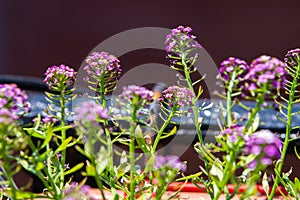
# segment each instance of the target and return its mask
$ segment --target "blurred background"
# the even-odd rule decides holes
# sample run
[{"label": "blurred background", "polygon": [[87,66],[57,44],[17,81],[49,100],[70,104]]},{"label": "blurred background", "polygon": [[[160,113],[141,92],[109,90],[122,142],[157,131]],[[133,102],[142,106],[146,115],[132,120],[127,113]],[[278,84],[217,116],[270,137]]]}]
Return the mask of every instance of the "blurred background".
[{"label": "blurred background", "polygon": [[[91,50],[105,39],[113,35],[129,29],[152,26],[156,27],[173,28],[181,24],[191,26],[198,37],[198,40],[209,53],[217,65],[228,56],[234,56],[242,58],[249,62],[254,58],[262,54],[268,54],[282,58],[287,51],[296,47],[300,47],[300,17],[299,13],[300,1],[293,0],[289,1],[274,0],[270,1],[218,1],[218,3],[211,1],[181,1],[177,0],[169,1],[97,1],[93,0],[87,1],[42,1],[34,0],[28,1],[0,0],[0,74],[9,74],[42,77],[46,68],[55,64],[65,63],[77,69]],[[135,65],[150,62],[165,62],[165,54],[148,53],[148,56],[138,51],[136,55],[129,55],[121,61],[123,68],[129,68]]]}]

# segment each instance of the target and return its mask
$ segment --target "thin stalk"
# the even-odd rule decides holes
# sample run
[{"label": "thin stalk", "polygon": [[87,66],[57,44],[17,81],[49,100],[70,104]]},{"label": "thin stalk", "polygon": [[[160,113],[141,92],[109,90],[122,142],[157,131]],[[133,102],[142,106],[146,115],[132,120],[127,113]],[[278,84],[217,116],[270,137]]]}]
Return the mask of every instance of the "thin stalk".
[{"label": "thin stalk", "polygon": [[290,140],[290,135],[292,128],[292,113],[293,103],[295,95],[295,92],[297,85],[298,78],[300,74],[299,75],[300,68],[300,64],[298,64],[296,72],[296,75],[294,76],[290,91],[289,96],[288,106],[287,111],[287,116],[286,129],[285,138],[279,164],[278,163],[277,169],[278,173],[276,173],[275,179],[272,188],[271,192],[268,198],[269,200],[273,199],[277,187],[280,179],[279,175],[280,176],[281,175],[284,162],[286,156],[287,150]]},{"label": "thin stalk", "polygon": [[[99,175],[97,174],[99,173],[96,173],[95,180],[96,183],[98,188],[99,188],[101,195],[103,200],[107,200],[106,199],[103,189],[103,185],[102,180],[101,180]],[[93,160],[92,163],[95,167],[96,165],[95,160]]]},{"label": "thin stalk", "polygon": [[136,120],[137,105],[132,105],[133,107],[132,115],[131,116],[130,135],[130,142],[129,151],[130,169],[130,191],[129,198],[130,200],[134,200],[135,198],[135,185],[136,187],[135,178],[135,138]]},{"label": "thin stalk", "polygon": [[[203,143],[202,133],[200,128],[198,112],[197,101],[199,99],[193,98],[193,104],[192,108],[194,115],[194,120],[195,126],[197,133],[200,144],[202,145]],[[182,56],[181,61],[184,68],[184,72],[189,89],[197,96],[199,94],[196,94],[193,86],[189,71],[189,68],[185,60],[186,60],[184,52],[182,52]]]},{"label": "thin stalk", "polygon": [[227,127],[231,127],[230,126],[232,123],[232,114],[231,110],[232,102],[232,93],[234,85],[234,82],[236,78],[236,70],[234,70],[230,81],[229,84],[227,92],[226,101],[227,99],[227,105],[226,109],[227,115]]},{"label": "thin stalk", "polygon": [[168,124],[170,124],[170,122],[174,115],[177,108],[177,104],[174,104],[173,108],[172,108],[171,112],[168,117],[166,121],[164,122],[163,126],[162,126],[157,134],[157,135],[153,144],[152,151],[152,156],[155,153],[157,146],[160,140],[160,138]]},{"label": "thin stalk", "polygon": [[[52,189],[54,193],[54,198],[57,199],[61,198],[60,196],[60,192],[58,190],[57,186],[54,181],[53,178],[53,176],[51,168],[51,163],[52,163],[51,159],[51,155],[48,155],[46,161],[46,167],[45,172],[47,175],[49,181],[52,187]],[[49,151],[50,147],[48,143],[46,146],[46,150]],[[51,188],[46,188],[50,191]],[[45,177],[41,177],[42,180]]]},{"label": "thin stalk", "polygon": [[13,176],[12,174],[10,165],[9,160],[9,154],[8,156],[9,148],[8,150],[9,145],[7,144],[7,140],[3,139],[2,140],[2,147],[6,150],[4,150],[2,158],[3,158],[3,167],[5,172],[7,176],[7,179],[10,190],[11,188],[12,196],[10,196],[14,199],[12,200],[16,200],[17,198],[17,190],[13,181]]},{"label": "thin stalk", "polygon": [[[104,127],[106,138],[106,142],[109,158],[108,164],[109,168],[109,173],[113,173],[113,167],[114,169],[113,162],[113,148],[111,136],[109,129],[108,120],[104,120]],[[100,89],[100,95],[102,103],[102,107],[107,108],[107,102],[105,94],[105,89],[104,74],[102,74],[99,85]],[[116,192],[116,185],[114,178],[110,180],[111,186],[111,190],[113,197],[115,197],[117,193]]]},{"label": "thin stalk", "polygon": [[[61,126],[64,127],[66,125],[65,120],[66,115],[65,110],[65,103],[66,105],[65,98],[65,89],[63,89],[62,91],[61,89],[60,98],[61,116]],[[61,163],[62,169],[64,169],[66,160],[66,149],[64,149],[63,151],[62,149]],[[65,179],[64,173],[62,172],[61,171],[60,182],[60,190],[63,191]],[[66,130],[63,128],[61,131],[61,143],[63,143],[66,139]]]},{"label": "thin stalk", "polygon": [[261,109],[261,106],[264,101],[264,95],[265,93],[263,92],[259,94],[258,99],[258,100],[254,109],[253,109],[247,122],[245,125],[243,132],[244,134],[247,133],[247,129],[250,127],[254,120],[257,114]]},{"label": "thin stalk", "polygon": [[228,182],[232,175],[235,170],[235,165],[234,167],[233,162],[234,164],[237,156],[237,153],[233,151],[231,152],[230,153],[230,159],[226,166],[224,170],[224,176],[222,180],[220,185],[218,185],[218,191],[216,195],[214,196],[214,200],[218,200],[223,191],[223,189],[227,186]]}]

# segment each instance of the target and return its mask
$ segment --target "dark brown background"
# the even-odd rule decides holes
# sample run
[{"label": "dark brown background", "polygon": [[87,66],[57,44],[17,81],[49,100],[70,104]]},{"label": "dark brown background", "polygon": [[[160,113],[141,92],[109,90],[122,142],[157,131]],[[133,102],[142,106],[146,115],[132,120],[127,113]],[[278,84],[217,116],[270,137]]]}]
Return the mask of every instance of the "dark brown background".
[{"label": "dark brown background", "polygon": [[[41,77],[46,68],[54,64],[65,63],[78,69],[85,57],[94,47],[107,38],[122,31],[134,28],[150,26],[172,28],[180,24],[189,25],[194,29],[199,41],[210,54],[217,64],[227,57],[232,55],[243,58],[248,61],[264,53],[282,58],[287,50],[300,46],[300,15],[299,11],[300,1],[281,1],[277,0],[269,1],[193,1],[187,2],[182,0],[166,1],[122,1],[118,2],[104,1],[42,1],[34,0],[30,1],[0,0],[0,74],[10,74],[34,76]],[[135,65],[149,62],[152,58],[148,56],[140,56],[141,52],[138,56],[132,56],[123,63],[124,68]]]}]

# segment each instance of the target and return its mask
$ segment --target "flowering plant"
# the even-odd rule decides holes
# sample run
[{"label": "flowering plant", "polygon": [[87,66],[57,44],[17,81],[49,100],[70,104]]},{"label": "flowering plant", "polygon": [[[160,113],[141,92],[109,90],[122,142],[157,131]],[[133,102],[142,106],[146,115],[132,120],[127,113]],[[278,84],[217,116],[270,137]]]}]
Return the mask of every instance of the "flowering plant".
[{"label": "flowering plant", "polygon": [[[1,177],[6,177],[1,183],[1,199],[8,197],[12,199],[32,199],[41,197],[49,199],[92,199],[89,195],[90,187],[85,185],[86,178],[90,177],[94,179],[103,199],[162,199],[170,184],[175,181],[181,181],[181,185],[168,199],[175,198],[188,181],[205,190],[212,199],[219,199],[223,192],[228,200],[237,195],[242,199],[246,199],[255,194],[256,184],[261,181],[269,199],[273,199],[278,185],[283,185],[290,196],[299,197],[300,183],[297,178],[293,181],[288,178],[289,173],[283,173],[282,168],[290,141],[291,130],[299,128],[292,124],[293,116],[299,114],[291,109],[299,101],[298,80],[300,76],[300,50],[296,49],[288,52],[283,62],[276,58],[264,55],[257,58],[249,64],[238,58],[230,57],[221,63],[218,78],[227,92],[218,95],[225,99],[226,106],[219,104],[221,110],[220,121],[219,134],[215,136],[215,143],[205,143],[201,128],[202,120],[198,114],[211,106],[206,104],[199,105],[199,100],[203,92],[203,88],[195,89],[203,79],[194,80],[191,75],[197,71],[195,64],[198,58],[198,50],[202,48],[194,36],[190,27],[179,26],[166,36],[166,52],[172,69],[178,71],[181,83],[184,82],[187,86],[181,84],[169,86],[161,91],[152,91],[142,86],[133,85],[125,86],[121,94],[117,96],[110,95],[115,89],[122,72],[119,59],[106,52],[93,52],[86,60],[84,80],[95,95],[88,94],[76,95],[74,86],[77,74],[74,69],[65,65],[53,66],[46,70],[44,82],[50,87],[45,97],[49,104],[46,110],[35,118],[30,126],[20,124],[21,117],[30,111],[27,95],[14,84],[0,84],[0,151]],[[198,141],[193,147],[203,162],[200,172],[186,176],[187,163],[181,161],[179,157],[174,155],[163,155],[158,151],[160,142],[177,134],[178,126],[176,119],[192,119]],[[271,107],[265,105],[267,99],[273,99],[279,108],[280,118],[286,125],[286,137],[283,143],[270,130],[257,130],[260,122],[258,112]],[[41,194],[26,192],[26,188],[19,188],[14,184],[13,175],[22,168],[37,176],[45,188]],[[72,146],[86,158],[86,163],[80,163],[70,167],[67,160],[68,156],[67,152]],[[268,183],[268,173],[262,176],[268,166],[274,166],[274,183],[271,190]],[[240,106],[248,112],[247,118],[234,115],[233,106]],[[72,181],[72,175],[80,169],[85,177],[79,184]],[[238,97],[255,101],[256,105],[252,107],[242,104]],[[76,129],[76,135],[68,134],[71,129]],[[229,183],[235,184],[233,190],[229,190]],[[238,189],[243,185],[248,185],[244,191]],[[288,98],[281,94],[286,91]],[[68,120],[68,116],[73,116],[72,120]],[[75,109],[71,109],[73,101]],[[215,153],[222,153],[221,157]]]}]

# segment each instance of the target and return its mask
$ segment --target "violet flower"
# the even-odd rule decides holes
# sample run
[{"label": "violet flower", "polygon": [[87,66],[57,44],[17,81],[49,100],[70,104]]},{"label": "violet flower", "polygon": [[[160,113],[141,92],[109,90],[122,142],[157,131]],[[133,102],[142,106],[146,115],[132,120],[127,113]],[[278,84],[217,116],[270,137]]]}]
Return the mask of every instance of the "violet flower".
[{"label": "violet flower", "polygon": [[107,81],[111,83],[114,82],[120,77],[121,73],[121,69],[119,63],[120,61],[113,55],[106,52],[93,52],[91,55],[86,58],[86,62],[87,64],[84,68],[85,72],[86,71],[88,75],[83,79],[88,82],[89,81],[91,77],[97,81],[99,81],[100,76],[103,76],[103,78],[107,78],[106,82]]},{"label": "violet flower", "polygon": [[70,86],[73,85],[76,79],[76,74],[77,74],[74,69],[67,66],[63,64],[62,64],[58,66],[53,66],[48,68],[45,73],[45,77],[44,81],[48,86],[50,89],[57,90],[57,88],[59,88],[63,87],[63,89],[65,89]]},{"label": "violet flower", "polygon": [[16,84],[0,84],[0,107],[2,111],[2,114],[8,116],[12,117],[12,119],[17,119],[21,116],[29,112],[30,110],[30,104],[28,101],[28,97],[26,93],[19,88],[18,88]]},{"label": "violet flower", "polygon": [[89,199],[88,194],[91,188],[90,187],[90,186],[78,184],[77,182],[71,182],[64,190],[63,192],[65,196],[63,200],[76,200]]},{"label": "violet flower", "polygon": [[59,121],[59,120],[53,117],[53,116],[48,115],[46,116],[42,119],[43,124],[44,123],[55,123]]},{"label": "violet flower", "polygon": [[243,75],[248,71],[249,67],[247,63],[243,60],[238,58],[232,57],[230,57],[228,58],[222,62],[221,62],[219,70],[219,74],[218,78],[219,78],[224,81],[230,81],[234,71],[235,71],[236,75],[235,79],[240,80],[244,79],[243,78]]},{"label": "violet flower", "polygon": [[[222,131],[221,132],[219,136],[217,138],[220,147],[221,146],[226,145],[227,147],[231,149],[235,149],[239,147],[239,146],[243,146],[246,140],[247,140],[247,135],[246,137],[243,133],[244,128],[243,126],[239,126],[235,124],[232,124],[230,127]],[[238,142],[238,141],[242,141],[243,142]]]},{"label": "violet flower", "polygon": [[269,165],[271,164],[273,160],[278,159],[280,158],[281,154],[282,143],[273,133],[268,130],[262,130],[250,135],[250,136],[245,145],[244,150],[245,155],[255,155],[255,160],[251,161],[248,165],[248,167],[252,169],[256,168],[259,163],[263,166]]},{"label": "violet flower", "polygon": [[166,36],[165,45],[166,43],[166,51],[170,57],[171,54],[179,55],[180,57],[182,53],[187,53],[188,55],[188,50],[191,51],[198,48],[201,48],[201,46],[196,40],[195,42],[196,37],[192,33],[191,34],[192,30],[190,27],[186,27],[179,25],[181,26],[179,26],[171,31],[171,33]]},{"label": "violet flower", "polygon": [[300,50],[298,47],[297,49],[291,50],[287,52],[287,55],[286,53],[284,60],[286,64],[287,62],[287,65],[292,67],[296,66],[300,64]]},{"label": "violet flower", "polygon": [[94,102],[88,101],[90,102],[83,102],[79,107],[75,109],[75,120],[79,122],[81,124],[88,123],[92,123],[96,128],[99,124],[99,120],[104,120],[108,118],[108,110],[100,105]]},{"label": "violet flower", "polygon": [[155,159],[154,170],[158,170],[165,167],[172,169],[176,169],[184,172],[185,170],[186,172],[186,165],[181,161],[180,160],[178,156],[171,155],[169,156],[156,156]]},{"label": "violet flower", "polygon": [[277,58],[269,56],[263,55],[253,60],[250,66],[249,71],[244,77],[245,83],[243,87],[243,92],[244,90],[243,96],[249,96],[249,92],[252,97],[263,90],[263,91],[268,92],[268,96],[273,97],[276,93],[271,91],[275,89],[279,89],[283,87],[285,82],[287,73],[285,69],[285,64]]},{"label": "violet flower", "polygon": [[120,98],[128,102],[129,102],[133,103],[139,107],[142,107],[148,104],[153,102],[154,93],[150,90],[149,90],[144,87],[134,85],[131,85],[123,87],[123,91],[120,95]]},{"label": "violet flower", "polygon": [[162,92],[162,94],[164,98],[164,101],[165,99],[172,108],[175,105],[180,106],[178,107],[193,106],[193,98],[195,98],[195,94],[188,88],[181,87],[177,86],[169,86],[167,89]]}]

